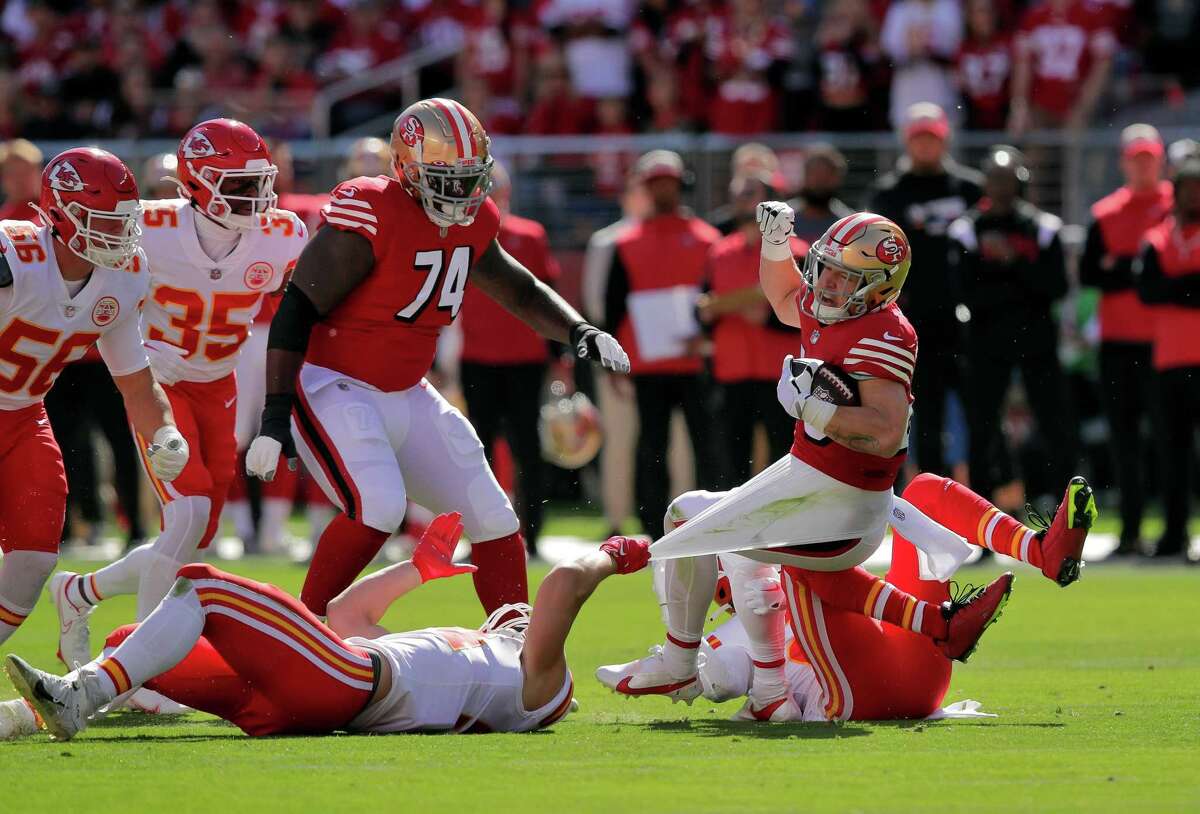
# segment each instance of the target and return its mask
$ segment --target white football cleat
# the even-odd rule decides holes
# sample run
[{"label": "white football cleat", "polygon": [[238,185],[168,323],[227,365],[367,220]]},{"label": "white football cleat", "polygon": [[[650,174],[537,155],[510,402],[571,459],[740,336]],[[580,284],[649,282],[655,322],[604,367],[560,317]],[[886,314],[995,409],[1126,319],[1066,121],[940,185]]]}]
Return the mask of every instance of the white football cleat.
[{"label": "white football cleat", "polygon": [[39,729],[39,719],[32,707],[23,699],[8,700],[0,703],[0,740],[10,740],[37,733]]},{"label": "white football cleat", "polygon": [[103,702],[96,675],[83,671],[73,671],[63,678],[33,667],[18,656],[10,654],[5,661],[5,669],[14,686],[40,716],[53,739],[67,741],[86,728],[88,719]]},{"label": "white football cleat", "polygon": [[770,722],[804,721],[803,712],[794,700],[790,691],[782,695],[764,702],[757,701],[752,692],[748,697],[742,708],[730,720],[741,721]]},{"label": "white football cleat", "polygon": [[668,671],[662,655],[662,646],[656,645],[650,648],[651,655],[635,661],[623,664],[602,666],[597,669],[595,674],[600,683],[620,694],[632,697],[648,695],[661,695],[671,698],[673,703],[682,701],[690,705],[701,693],[702,689],[697,672],[681,678],[674,676]]},{"label": "white football cleat", "polygon": [[[187,714],[195,710],[177,702],[155,691],[142,687],[137,689],[124,700],[123,706],[128,709],[149,714],[168,715],[176,715]],[[113,711],[119,706],[114,703],[109,711]]]},{"label": "white football cleat", "polygon": [[66,590],[72,579],[79,575],[63,570],[52,577],[49,589],[51,600],[57,610],[60,625],[58,658],[71,670],[91,661],[90,648],[90,630],[88,618],[95,606],[77,604],[68,597]]}]

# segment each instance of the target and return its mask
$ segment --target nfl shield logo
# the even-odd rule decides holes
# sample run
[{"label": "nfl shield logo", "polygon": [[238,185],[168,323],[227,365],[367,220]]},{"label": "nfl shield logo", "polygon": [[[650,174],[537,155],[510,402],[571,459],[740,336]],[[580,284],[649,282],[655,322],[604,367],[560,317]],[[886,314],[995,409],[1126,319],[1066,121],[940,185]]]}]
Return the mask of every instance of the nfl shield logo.
[{"label": "nfl shield logo", "polygon": [[76,312],[76,306],[72,305],[64,305],[63,309],[65,317],[69,319],[74,317]]},{"label": "nfl shield logo", "polygon": [[818,342],[820,334],[818,329],[814,329],[810,336],[809,340],[810,344],[815,344]]},{"label": "nfl shield logo", "polygon": [[219,268],[213,268],[210,272],[210,279],[214,281],[220,280],[222,276],[222,270]]}]

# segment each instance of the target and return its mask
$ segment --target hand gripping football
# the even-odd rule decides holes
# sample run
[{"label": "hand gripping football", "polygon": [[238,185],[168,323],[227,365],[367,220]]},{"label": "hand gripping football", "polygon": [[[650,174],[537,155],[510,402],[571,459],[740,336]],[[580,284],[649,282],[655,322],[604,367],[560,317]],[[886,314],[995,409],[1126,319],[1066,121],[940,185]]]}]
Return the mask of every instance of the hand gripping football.
[{"label": "hand gripping football", "polygon": [[[831,363],[824,363],[818,368],[813,376],[812,394],[815,398],[840,406],[861,406],[861,400],[858,381],[852,377],[842,368]],[[798,374],[797,364],[793,360],[793,372]]]}]

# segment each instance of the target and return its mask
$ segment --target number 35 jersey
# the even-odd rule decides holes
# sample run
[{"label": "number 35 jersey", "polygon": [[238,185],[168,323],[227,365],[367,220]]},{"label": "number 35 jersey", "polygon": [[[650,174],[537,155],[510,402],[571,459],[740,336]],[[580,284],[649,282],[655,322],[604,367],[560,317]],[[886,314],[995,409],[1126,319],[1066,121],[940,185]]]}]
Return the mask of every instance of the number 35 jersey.
[{"label": "number 35 jersey", "polygon": [[207,382],[224,378],[234,371],[239,350],[244,342],[263,298],[280,290],[288,278],[308,237],[305,225],[293,212],[273,209],[259,229],[243,232],[232,253],[215,262],[201,249],[195,219],[202,216],[184,199],[153,201],[143,201],[141,245],[148,258],[152,287],[145,303],[142,328],[145,339],[165,342],[185,351],[186,381]]},{"label": "number 35 jersey", "polygon": [[0,410],[17,410],[40,403],[64,367],[81,358],[96,344],[112,376],[129,375],[145,368],[148,361],[138,333],[139,307],[147,291],[148,279],[145,260],[139,253],[124,270],[95,267],[83,288],[71,297],[55,259],[49,227],[23,221],[0,220]]},{"label": "number 35 jersey", "polygon": [[420,204],[391,176],[353,178],[337,186],[321,213],[323,225],[363,236],[371,243],[375,262],[371,273],[313,329],[305,361],[340,372],[387,392],[405,390],[417,384],[428,371],[434,358],[438,336],[459,314],[470,269],[498,235],[499,211],[491,199],[484,203],[471,226],[441,229],[429,220]]}]

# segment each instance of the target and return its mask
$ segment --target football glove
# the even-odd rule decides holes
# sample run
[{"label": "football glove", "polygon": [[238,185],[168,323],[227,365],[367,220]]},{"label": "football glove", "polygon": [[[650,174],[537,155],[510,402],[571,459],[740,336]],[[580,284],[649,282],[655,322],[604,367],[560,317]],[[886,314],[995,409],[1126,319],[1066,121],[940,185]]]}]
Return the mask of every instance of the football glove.
[{"label": "football glove", "polygon": [[629,372],[630,366],[628,355],[614,337],[585,322],[578,322],[570,328],[569,341],[579,359],[586,359],[599,364],[605,369],[624,374]]},{"label": "football glove", "polygon": [[601,545],[600,550],[608,555],[613,560],[617,574],[628,574],[636,572],[645,567],[650,559],[649,542],[628,537],[616,536],[609,539]]},{"label": "football glove", "polygon": [[788,204],[776,201],[760,202],[756,209],[756,219],[762,236],[761,255],[768,260],[778,261],[789,260],[793,258],[790,242],[794,224],[794,211]]},{"label": "football glove", "polygon": [[789,415],[810,425],[817,431],[822,433],[838,407],[830,402],[823,401],[812,396],[812,388],[816,370],[824,363],[819,360],[802,358],[797,359],[788,354],[784,360],[780,379],[777,384],[777,399]]},{"label": "football glove", "polygon": [[412,555],[411,562],[421,576],[422,583],[437,579],[476,571],[477,567],[469,564],[457,565],[452,561],[452,556],[463,530],[460,513],[453,512],[437,516],[427,528]]},{"label": "football glove", "polygon": [[186,354],[184,350],[168,343],[158,340],[145,340],[144,344],[151,369],[156,379],[160,384],[169,385],[175,384],[186,376],[187,369],[183,360]]},{"label": "football glove", "polygon": [[246,472],[267,482],[273,480],[281,453],[285,456],[289,470],[296,470],[296,451],[291,432],[292,394],[267,394],[260,423],[259,435],[252,442],[246,454]]},{"label": "football glove", "polygon": [[156,431],[146,453],[153,474],[160,480],[169,482],[178,477],[185,467],[189,457],[189,447],[186,440],[174,425],[164,425]]}]

